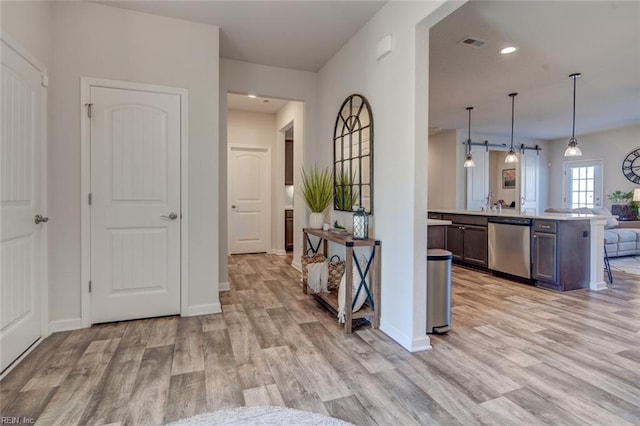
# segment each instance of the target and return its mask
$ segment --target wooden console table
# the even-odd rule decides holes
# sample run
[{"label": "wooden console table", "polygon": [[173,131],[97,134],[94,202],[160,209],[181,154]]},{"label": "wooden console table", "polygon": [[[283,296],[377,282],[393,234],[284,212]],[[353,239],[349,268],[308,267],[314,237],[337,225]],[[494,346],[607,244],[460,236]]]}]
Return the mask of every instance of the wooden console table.
[{"label": "wooden console table", "polygon": [[[372,239],[362,240],[354,240],[351,235],[343,235],[317,229],[303,228],[303,254],[307,253],[310,248],[314,254],[319,250],[322,242],[322,252],[326,258],[328,242],[332,242],[346,247],[345,271],[346,277],[346,295],[353,294],[353,274],[354,260],[358,262],[354,252],[354,247],[371,247],[371,252],[368,261],[368,267],[361,270],[356,267],[359,273],[361,282],[355,284],[364,286],[360,291],[366,291],[371,296],[359,311],[353,313],[351,308],[350,297],[348,296],[345,305],[345,321],[344,328],[346,333],[352,333],[352,320],[360,318],[372,318],[372,329],[379,329],[380,313],[380,297],[381,241]],[[314,295],[337,312],[338,308],[338,289],[329,293],[315,293]],[[311,243],[309,236],[320,238],[316,247],[310,247]],[[308,283],[303,278],[303,293],[308,294]],[[367,275],[369,279],[368,287],[366,281]]]}]

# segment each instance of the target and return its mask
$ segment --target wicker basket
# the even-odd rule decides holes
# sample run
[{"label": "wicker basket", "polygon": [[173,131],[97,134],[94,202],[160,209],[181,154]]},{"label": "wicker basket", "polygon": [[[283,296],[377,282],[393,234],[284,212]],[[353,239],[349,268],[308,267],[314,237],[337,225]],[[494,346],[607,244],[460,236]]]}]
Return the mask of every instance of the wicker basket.
[{"label": "wicker basket", "polygon": [[308,276],[308,270],[307,265],[311,263],[318,263],[325,262],[326,258],[323,254],[319,253],[313,254],[310,255],[306,254],[301,257],[302,274],[303,272],[302,278],[303,282],[307,282]]},{"label": "wicker basket", "polygon": [[339,256],[335,255],[331,257],[331,258],[328,264],[328,280],[327,287],[329,291],[336,290],[339,288],[340,281],[345,270],[345,261],[341,260]]}]

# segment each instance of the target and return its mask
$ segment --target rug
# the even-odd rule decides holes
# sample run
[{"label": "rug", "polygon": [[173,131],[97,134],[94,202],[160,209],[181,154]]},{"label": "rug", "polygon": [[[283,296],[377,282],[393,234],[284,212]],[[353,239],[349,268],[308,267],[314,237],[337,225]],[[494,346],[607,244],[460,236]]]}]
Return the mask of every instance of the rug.
[{"label": "rug", "polygon": [[640,256],[627,256],[623,257],[611,258],[609,260],[612,271],[621,271],[630,274],[640,275]]},{"label": "rug", "polygon": [[339,419],[329,417],[316,413],[276,406],[258,406],[256,407],[240,407],[202,414],[170,423],[166,426],[193,426],[226,425],[230,426],[277,425],[297,425],[340,426],[353,426],[352,424]]}]

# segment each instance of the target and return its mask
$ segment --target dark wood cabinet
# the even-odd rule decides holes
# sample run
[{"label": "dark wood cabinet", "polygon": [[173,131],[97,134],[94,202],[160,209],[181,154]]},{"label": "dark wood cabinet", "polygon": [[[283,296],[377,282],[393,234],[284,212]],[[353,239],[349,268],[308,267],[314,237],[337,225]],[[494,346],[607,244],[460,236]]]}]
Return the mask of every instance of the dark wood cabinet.
[{"label": "dark wood cabinet", "polygon": [[285,140],[285,185],[294,185],[294,180],[293,163],[294,147],[293,140]]},{"label": "dark wood cabinet", "polygon": [[428,226],[427,239],[427,248],[433,248],[446,249],[446,232],[447,228],[446,225],[436,225],[434,226]]},{"label": "dark wood cabinet", "polygon": [[487,267],[488,263],[488,241],[487,226],[464,225],[464,262],[471,263],[480,266]]},{"label": "dark wood cabinet", "polygon": [[453,260],[459,262],[481,267],[486,268],[488,264],[487,231],[487,217],[443,214],[442,219],[447,220],[451,220],[453,223],[447,227],[446,244],[447,250],[451,251],[453,255]]},{"label": "dark wood cabinet", "polygon": [[532,243],[532,279],[541,280],[553,283],[557,283],[557,246],[555,234],[540,232],[534,232]]},{"label": "dark wood cabinet", "polygon": [[453,260],[462,261],[464,260],[464,226],[457,224],[447,225],[447,242],[446,249],[451,252],[453,256]]},{"label": "dark wood cabinet", "polygon": [[534,220],[532,242],[532,276],[538,286],[561,291],[566,291],[589,287],[590,231],[590,222],[585,220],[571,221]]},{"label": "dark wood cabinet", "polygon": [[285,251],[289,251],[293,250],[294,232],[294,218],[292,209],[286,209],[285,212]]}]

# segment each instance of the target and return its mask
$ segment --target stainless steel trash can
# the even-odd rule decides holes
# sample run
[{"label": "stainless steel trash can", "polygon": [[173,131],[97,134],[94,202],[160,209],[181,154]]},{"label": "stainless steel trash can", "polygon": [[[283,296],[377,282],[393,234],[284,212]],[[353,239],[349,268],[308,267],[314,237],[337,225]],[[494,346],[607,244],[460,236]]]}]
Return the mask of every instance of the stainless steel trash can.
[{"label": "stainless steel trash can", "polygon": [[427,333],[439,334],[449,332],[451,324],[451,275],[452,253],[446,250],[438,249],[427,249]]}]

